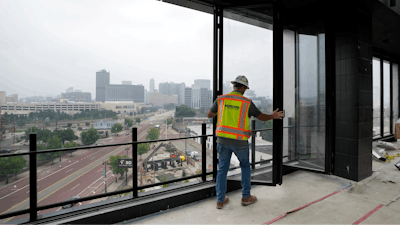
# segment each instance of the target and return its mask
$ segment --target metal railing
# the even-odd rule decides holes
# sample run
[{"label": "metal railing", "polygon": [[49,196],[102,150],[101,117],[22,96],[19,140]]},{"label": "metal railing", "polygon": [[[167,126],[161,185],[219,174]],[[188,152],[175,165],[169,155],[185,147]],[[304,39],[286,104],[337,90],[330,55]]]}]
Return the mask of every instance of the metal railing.
[{"label": "metal railing", "polygon": [[[139,190],[176,182],[189,179],[201,177],[204,183],[206,180],[206,176],[214,173],[214,171],[207,173],[206,146],[207,137],[214,136],[211,134],[206,136],[206,124],[202,123],[202,135],[196,136],[174,138],[143,141],[137,141],[137,127],[132,128],[132,142],[111,144],[98,146],[88,146],[69,148],[37,151],[37,134],[29,134],[30,143],[29,148],[29,152],[21,153],[15,153],[1,154],[0,158],[25,155],[29,155],[29,209],[26,209],[7,213],[0,215],[0,219],[4,219],[29,213],[29,222],[37,221],[38,217],[37,212],[40,211],[65,205],[75,203],[82,202],[115,195],[132,192],[132,198],[139,198],[138,193]],[[125,145],[132,145],[132,162],[134,162],[132,168],[132,188],[129,188],[117,191],[107,193],[99,194],[95,196],[86,197],[74,200],[60,202],[42,206],[37,206],[37,154],[52,153],[57,152],[79,150],[91,149],[107,147],[122,146]],[[202,173],[194,175],[157,183],[141,186],[139,187],[137,183],[138,176],[137,157],[137,144],[161,142],[175,140],[181,140],[193,138],[197,138],[201,137],[202,153]]]}]

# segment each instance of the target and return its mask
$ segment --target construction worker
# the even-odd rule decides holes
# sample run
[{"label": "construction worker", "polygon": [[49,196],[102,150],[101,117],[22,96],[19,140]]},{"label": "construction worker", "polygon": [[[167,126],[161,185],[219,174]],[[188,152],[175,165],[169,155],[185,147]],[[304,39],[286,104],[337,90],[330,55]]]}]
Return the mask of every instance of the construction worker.
[{"label": "construction worker", "polygon": [[266,121],[272,119],[282,119],[284,115],[278,108],[270,115],[262,113],[254,104],[250,99],[243,97],[246,90],[250,88],[246,76],[240,75],[232,82],[234,90],[230,94],[219,96],[215,101],[210,109],[207,113],[208,118],[212,118],[218,115],[217,120],[216,134],[217,138],[217,149],[219,156],[219,167],[217,175],[217,183],[216,187],[217,199],[217,209],[222,209],[224,205],[228,203],[229,199],[225,194],[227,187],[227,174],[230,164],[232,152],[235,153],[240,162],[242,177],[242,199],[241,204],[245,206],[257,202],[256,196],[250,195],[251,183],[250,179],[251,173],[249,158],[249,147],[248,140],[251,136],[250,125],[250,117],[252,116],[262,121]]}]

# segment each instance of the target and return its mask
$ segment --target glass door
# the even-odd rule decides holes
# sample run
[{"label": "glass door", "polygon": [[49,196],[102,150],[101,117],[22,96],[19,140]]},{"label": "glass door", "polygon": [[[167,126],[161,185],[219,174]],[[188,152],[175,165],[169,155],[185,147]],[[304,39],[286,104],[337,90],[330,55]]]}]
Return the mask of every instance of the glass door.
[{"label": "glass door", "polygon": [[284,107],[286,115],[283,121],[283,149],[284,165],[324,172],[325,168],[326,107],[326,98],[325,79],[326,75],[325,60],[325,34],[323,30],[324,24],[320,23],[297,31],[291,30],[284,30],[283,34],[284,50],[284,98]]}]

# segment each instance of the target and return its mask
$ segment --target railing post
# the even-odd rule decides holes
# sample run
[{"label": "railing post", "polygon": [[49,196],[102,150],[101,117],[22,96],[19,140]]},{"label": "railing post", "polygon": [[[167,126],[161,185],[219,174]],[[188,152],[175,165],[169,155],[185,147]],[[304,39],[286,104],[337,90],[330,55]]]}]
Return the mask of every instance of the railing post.
[{"label": "railing post", "polygon": [[[206,167],[206,137],[201,137],[202,151],[202,181],[206,181],[206,172],[207,174]],[[202,135],[205,136],[206,134],[206,123],[202,123]]]},{"label": "railing post", "polygon": [[[30,209],[29,207],[30,213],[30,222],[32,222],[37,220],[37,155],[35,154],[30,154],[29,157],[29,187],[30,191],[29,195],[30,203]],[[34,153],[37,149],[37,138],[36,134],[30,134],[29,137],[29,151]]]},{"label": "railing post", "polygon": [[134,198],[138,197],[138,193],[137,174],[137,142],[137,128],[135,127],[133,128],[132,129],[132,142],[136,142],[135,143],[132,143],[132,174],[133,192],[133,198]]},{"label": "railing post", "polygon": [[251,125],[251,163],[252,169],[255,169],[255,145],[256,139],[255,124],[255,120],[252,120]]}]

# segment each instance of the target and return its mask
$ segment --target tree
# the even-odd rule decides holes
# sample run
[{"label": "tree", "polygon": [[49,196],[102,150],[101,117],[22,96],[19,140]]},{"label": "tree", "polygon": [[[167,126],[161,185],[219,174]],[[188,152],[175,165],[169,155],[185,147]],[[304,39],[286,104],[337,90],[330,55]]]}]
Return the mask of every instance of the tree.
[{"label": "tree", "polygon": [[45,121],[46,126],[48,126],[50,123],[50,119],[51,118],[47,117],[46,116]]},{"label": "tree", "polygon": [[0,158],[0,175],[5,176],[6,176],[6,183],[7,185],[9,180],[8,178],[8,174],[10,174],[14,173],[15,175],[15,179],[17,179],[17,173],[21,171],[26,165],[26,160],[21,156],[12,156],[10,157],[4,157]]},{"label": "tree", "polygon": [[141,122],[141,118],[140,117],[136,117],[135,120],[136,123],[140,123]]},{"label": "tree", "polygon": [[129,168],[122,168],[118,166],[118,159],[121,158],[127,158],[127,156],[125,155],[114,155],[116,156],[111,156],[109,161],[109,165],[111,165],[111,169],[113,172],[113,174],[121,174],[120,179],[123,179],[123,173],[124,173],[129,170],[127,169]]},{"label": "tree", "polygon": [[67,126],[70,127],[72,126],[72,123],[67,123]]},{"label": "tree", "polygon": [[112,116],[112,119],[117,120],[118,118],[118,116],[114,116],[113,118]]},{"label": "tree", "polygon": [[175,104],[171,103],[167,104],[164,104],[164,109],[169,110],[171,110],[175,109]]},{"label": "tree", "polygon": [[85,125],[88,126],[91,124],[88,122],[86,122]]},{"label": "tree", "polygon": [[81,139],[83,144],[85,145],[89,145],[95,143],[99,138],[100,140],[100,135],[98,133],[97,129],[91,128],[86,131],[82,132],[81,133]]},{"label": "tree", "polygon": [[122,131],[123,127],[121,124],[117,123],[115,123],[111,128],[111,132],[114,133]]},{"label": "tree", "polygon": [[166,120],[167,124],[168,125],[173,123],[173,118],[169,118]]},{"label": "tree", "polygon": [[147,137],[146,135],[146,139],[153,140],[157,140],[159,137],[159,130],[156,128],[151,128],[149,131]]},{"label": "tree", "polygon": [[133,126],[133,120],[128,118],[125,119],[125,124],[129,125],[127,126],[129,127]]},{"label": "tree", "polygon": [[18,126],[22,128],[25,124],[25,122],[24,121],[20,121],[16,123],[18,124]]},{"label": "tree", "polygon": [[[53,136],[53,137],[48,139],[47,142],[47,149],[58,149],[62,148],[62,142],[61,138],[57,137],[58,136]],[[57,151],[59,152],[45,153],[48,159],[52,160],[52,164],[54,164],[54,160],[56,157],[60,157],[60,161],[61,161],[61,157],[62,153],[61,151]]]},{"label": "tree", "polygon": [[[78,147],[78,144],[75,142],[72,142],[64,144],[63,148],[69,148]],[[72,154],[73,152],[74,150],[71,150],[66,152],[72,153],[71,154],[70,158],[71,156],[72,158]]]},{"label": "tree", "polygon": [[138,149],[137,153],[140,157],[140,161],[141,159],[141,155],[147,153],[149,149],[150,144],[148,143],[141,143],[143,144],[138,144]]},{"label": "tree", "polygon": [[[164,176],[162,180],[162,182],[165,182],[166,180],[166,176],[164,173]],[[169,184],[164,184],[163,187],[164,188],[169,186]]]},{"label": "tree", "polygon": [[195,117],[196,115],[196,110],[193,109],[186,106],[186,105],[183,105],[176,107],[176,110],[175,117]]},{"label": "tree", "polygon": [[26,137],[30,137],[28,136],[32,133],[37,133],[37,132],[39,129],[35,127],[32,127],[28,128],[26,131],[25,129],[25,133]]}]

